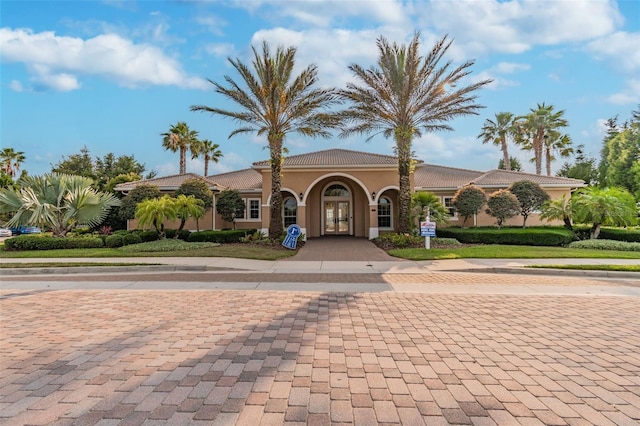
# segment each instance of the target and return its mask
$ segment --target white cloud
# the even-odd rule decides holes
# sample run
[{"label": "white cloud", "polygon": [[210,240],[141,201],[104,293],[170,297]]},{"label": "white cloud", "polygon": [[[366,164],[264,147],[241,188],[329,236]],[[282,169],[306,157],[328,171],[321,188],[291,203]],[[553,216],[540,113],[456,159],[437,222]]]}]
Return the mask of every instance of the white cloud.
[{"label": "white cloud", "polygon": [[205,46],[204,49],[207,53],[222,57],[233,57],[236,55],[235,50],[235,46],[231,43],[213,43]]},{"label": "white cloud", "polygon": [[10,62],[25,63],[36,84],[56,90],[71,90],[79,88],[78,77],[85,75],[99,76],[114,81],[123,86],[132,88],[151,85],[174,85],[179,87],[204,89],[208,87],[204,80],[186,75],[177,61],[167,56],[158,48],[148,44],[136,44],[130,40],[115,34],[105,34],[84,40],[76,37],[58,36],[51,31],[35,33],[28,29],[12,29],[4,27],[0,31],[1,57],[3,61]]},{"label": "white cloud", "polygon": [[623,90],[608,97],[607,101],[614,104],[618,105],[622,105],[635,104],[640,102],[640,78],[630,78],[625,82],[625,86]]},{"label": "white cloud", "polygon": [[506,87],[511,87],[521,85],[518,81],[502,77],[500,74],[511,74],[523,71],[527,71],[532,67],[528,64],[520,63],[501,62],[496,65],[486,70],[473,74],[470,78],[471,82],[475,83],[489,79],[494,80],[486,87],[495,90]]},{"label": "white cloud", "polygon": [[14,91],[17,92],[22,92],[24,89],[20,81],[16,80],[12,80],[9,85],[9,88]]},{"label": "white cloud", "polygon": [[596,59],[609,62],[611,68],[624,70],[625,72],[634,73],[640,72],[640,33],[617,32],[615,33],[590,42],[587,46],[587,50],[595,55]]}]

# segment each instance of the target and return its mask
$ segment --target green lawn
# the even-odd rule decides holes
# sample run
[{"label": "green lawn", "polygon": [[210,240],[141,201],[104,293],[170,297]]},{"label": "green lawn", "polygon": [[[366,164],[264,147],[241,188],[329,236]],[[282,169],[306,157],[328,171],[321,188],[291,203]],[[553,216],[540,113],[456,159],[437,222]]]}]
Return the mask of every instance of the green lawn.
[{"label": "green lawn", "polygon": [[582,270],[595,270],[612,271],[635,272],[640,272],[640,265],[578,265],[562,264],[560,265],[532,265],[524,266],[529,268],[552,269],[559,269]]},{"label": "green lawn", "polygon": [[389,250],[389,254],[395,257],[412,260],[436,260],[470,258],[493,258],[516,259],[551,258],[605,258],[628,259],[640,259],[640,252],[602,250],[582,249],[575,249],[559,247],[520,246],[504,245],[479,245],[456,248],[441,248],[435,249],[413,248]]}]

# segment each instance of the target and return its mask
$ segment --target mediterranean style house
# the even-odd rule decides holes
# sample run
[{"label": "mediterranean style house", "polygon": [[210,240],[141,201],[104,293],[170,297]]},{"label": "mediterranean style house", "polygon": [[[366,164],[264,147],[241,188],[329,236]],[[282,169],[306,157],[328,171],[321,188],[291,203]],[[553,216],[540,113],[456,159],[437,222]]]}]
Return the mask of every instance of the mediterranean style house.
[{"label": "mediterranean style house", "polygon": [[[398,184],[397,158],[392,156],[340,149],[328,149],[284,158],[282,183],[284,227],[297,223],[305,235],[310,238],[332,235],[349,235],[373,239],[382,233],[396,230]],[[433,192],[449,210],[451,225],[463,225],[451,203],[455,192],[464,185],[473,184],[485,191],[487,198],[495,191],[508,188],[512,183],[521,180],[530,180],[540,185],[553,199],[570,194],[572,190],[585,186],[581,180],[499,170],[485,172],[426,164],[418,159],[411,177],[412,190]],[[269,160],[253,163],[251,168],[205,177],[189,173],[119,184],[115,189],[126,193],[141,184],[155,185],[163,192],[172,193],[187,179],[199,178],[208,183],[214,198],[225,189],[238,190],[246,205],[244,216],[236,219],[237,229],[257,229],[267,234],[270,216],[271,174]],[[230,229],[234,224],[223,221],[213,208],[198,223],[188,220],[185,229]],[[466,225],[491,226],[496,220],[483,212]],[[536,213],[527,220],[529,225],[543,224]],[[519,225],[523,221],[519,215],[505,225]],[[127,227],[135,230],[136,220],[130,220]],[[178,223],[164,226],[177,228]]]}]

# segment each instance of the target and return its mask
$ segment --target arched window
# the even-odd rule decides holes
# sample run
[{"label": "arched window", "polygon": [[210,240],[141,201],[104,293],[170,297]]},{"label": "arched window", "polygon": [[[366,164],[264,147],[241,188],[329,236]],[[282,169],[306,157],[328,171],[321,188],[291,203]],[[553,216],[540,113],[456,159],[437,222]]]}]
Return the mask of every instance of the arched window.
[{"label": "arched window", "polygon": [[350,194],[348,190],[343,186],[339,184],[333,184],[326,188],[325,193],[324,191],[324,196],[341,197],[349,197]]},{"label": "arched window", "polygon": [[297,203],[295,199],[291,197],[285,199],[283,206],[283,217],[284,227],[286,228],[290,225],[297,223]]},{"label": "arched window", "polygon": [[392,229],[392,204],[389,198],[385,197],[381,197],[378,202],[378,228],[387,229]]}]

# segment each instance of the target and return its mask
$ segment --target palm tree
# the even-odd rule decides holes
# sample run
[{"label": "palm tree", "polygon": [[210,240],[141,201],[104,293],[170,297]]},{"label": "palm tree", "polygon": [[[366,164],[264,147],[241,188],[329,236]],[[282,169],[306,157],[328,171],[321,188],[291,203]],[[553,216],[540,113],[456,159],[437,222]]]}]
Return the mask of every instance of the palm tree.
[{"label": "palm tree", "polygon": [[566,134],[561,134],[555,131],[550,133],[549,137],[545,138],[544,143],[547,176],[551,176],[551,163],[556,159],[553,152],[557,152],[562,157],[568,157],[574,152],[571,138]]},{"label": "palm tree", "polygon": [[177,212],[175,204],[175,200],[167,195],[162,196],[164,197],[145,200],[138,204],[136,208],[135,217],[138,221],[138,226],[153,225],[157,232],[159,239],[165,239],[164,224],[164,220],[173,220],[177,218]]},{"label": "palm tree", "polygon": [[187,219],[192,216],[197,221],[204,216],[204,202],[201,200],[196,198],[192,195],[187,196],[183,194],[179,194],[174,201],[174,206],[177,216],[181,221],[181,222],[174,238],[177,239],[185,224]]},{"label": "palm tree", "polygon": [[637,223],[638,212],[634,197],[626,189],[614,187],[608,188],[587,187],[578,191],[573,195],[571,204],[574,221],[578,223],[591,224],[590,235],[590,239],[597,239],[602,225],[619,226],[629,226]]},{"label": "palm tree", "polygon": [[563,220],[564,227],[570,230],[573,229],[571,220],[572,214],[571,198],[567,199],[565,193],[561,197],[554,200],[547,200],[541,208],[541,213],[540,218],[547,221],[558,220]]},{"label": "palm tree", "polygon": [[208,176],[209,162],[211,161],[217,164],[223,155],[218,145],[207,139],[203,139],[197,144],[197,148],[195,152],[196,156],[203,156],[204,160],[204,176]]},{"label": "palm tree", "polygon": [[292,76],[295,63],[296,47],[278,47],[272,55],[268,43],[264,40],[261,53],[253,47],[253,70],[237,59],[227,59],[240,75],[246,88],[243,88],[229,76],[225,76],[226,86],[211,80],[216,92],[235,102],[241,107],[241,111],[230,111],[202,105],[193,105],[191,111],[203,111],[231,118],[241,122],[241,126],[230,133],[229,138],[241,133],[254,132],[259,136],[266,135],[270,154],[271,176],[271,198],[269,235],[276,239],[283,231],[281,181],[283,157],[283,146],[286,135],[290,133],[298,133],[305,136],[330,137],[329,129],[337,127],[340,123],[340,116],[323,110],[339,101],[335,89],[311,89],[317,81],[317,65],[310,65],[297,76]]},{"label": "palm tree", "polygon": [[89,178],[81,176],[51,173],[41,176],[21,178],[21,186],[20,190],[9,188],[0,190],[0,212],[9,212],[15,215],[7,222],[7,226],[32,225],[40,226],[51,230],[54,236],[64,236],[77,226],[98,226],[104,221],[111,207],[120,206],[120,201],[113,194],[100,192],[92,188],[93,180]]},{"label": "palm tree", "polygon": [[0,153],[0,166],[2,171],[12,178],[16,176],[19,170],[21,165],[25,160],[24,152],[16,151],[12,148],[4,148]]},{"label": "palm tree", "polygon": [[378,66],[365,69],[355,63],[348,67],[362,84],[347,83],[347,90],[342,90],[341,94],[344,99],[351,101],[351,105],[342,115],[351,126],[343,130],[342,137],[354,134],[374,133],[367,140],[382,132],[385,138],[393,137],[395,141],[395,152],[398,158],[399,184],[399,233],[407,233],[410,228],[410,175],[412,171],[412,140],[422,135],[422,131],[453,130],[447,122],[458,116],[476,114],[481,106],[475,103],[476,96],[471,94],[491,81],[486,80],[457,88],[469,74],[474,61],[468,61],[452,70],[450,61],[440,65],[441,60],[452,43],[445,36],[435,44],[427,56],[423,58],[419,53],[420,38],[417,32],[408,46],[391,44],[382,36],[376,41],[379,51]]},{"label": "palm tree", "polygon": [[533,151],[536,170],[536,174],[540,175],[542,172],[542,166],[545,144],[545,140],[553,137],[558,133],[557,129],[569,126],[568,122],[563,118],[564,110],[553,112],[553,106],[543,103],[537,105],[537,109],[531,109],[529,114],[515,118],[518,131],[516,142],[522,145],[523,149]]},{"label": "palm tree", "polygon": [[160,134],[164,137],[162,147],[173,152],[179,151],[180,156],[179,171],[180,175],[186,173],[186,151],[196,152],[198,140],[197,137],[199,132],[190,129],[185,122],[178,122],[177,124],[172,126],[168,132]]},{"label": "palm tree", "polygon": [[516,131],[513,120],[514,116],[508,112],[500,112],[495,115],[496,120],[486,119],[478,138],[482,139],[482,143],[485,144],[490,142],[500,147],[503,154],[503,162],[505,170],[511,170],[511,163],[508,151],[508,137],[515,135]]}]

